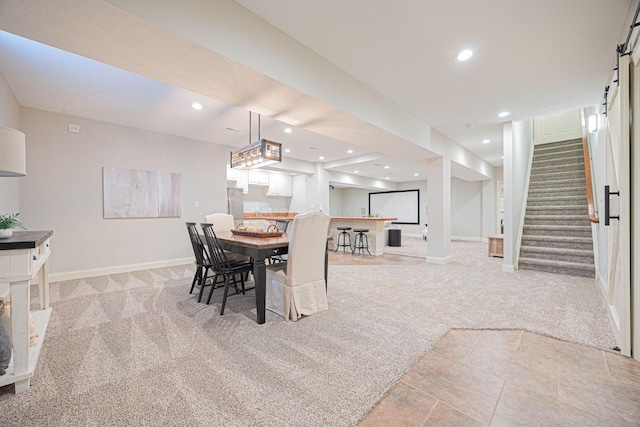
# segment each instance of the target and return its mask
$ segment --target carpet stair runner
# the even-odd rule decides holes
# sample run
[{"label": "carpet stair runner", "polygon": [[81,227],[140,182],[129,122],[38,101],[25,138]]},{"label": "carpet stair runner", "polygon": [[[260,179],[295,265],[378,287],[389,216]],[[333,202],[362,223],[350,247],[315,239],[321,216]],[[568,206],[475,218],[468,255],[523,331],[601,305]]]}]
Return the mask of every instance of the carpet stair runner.
[{"label": "carpet stair runner", "polygon": [[535,146],[534,150],[525,218],[520,251],[519,268],[588,277],[595,277],[595,272],[591,225],[588,216],[582,140],[576,139]]}]

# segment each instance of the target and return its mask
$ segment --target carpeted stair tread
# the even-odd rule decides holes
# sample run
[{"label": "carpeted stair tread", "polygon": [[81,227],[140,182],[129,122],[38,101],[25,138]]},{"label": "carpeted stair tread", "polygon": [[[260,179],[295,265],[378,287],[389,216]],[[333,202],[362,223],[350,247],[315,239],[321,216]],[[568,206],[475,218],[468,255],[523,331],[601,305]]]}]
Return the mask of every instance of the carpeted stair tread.
[{"label": "carpeted stair tread", "polygon": [[545,214],[541,215],[533,214],[525,214],[525,225],[540,225],[544,224],[555,225],[569,225],[573,224],[578,225],[590,225],[587,213],[583,214],[582,213],[577,215],[565,214]]},{"label": "carpeted stair tread", "polygon": [[575,171],[580,171],[584,173],[584,162],[573,162],[568,164],[562,164],[560,165],[552,164],[541,166],[536,166],[532,167],[531,172],[533,174],[556,172],[560,169],[564,172]]},{"label": "carpeted stair tread", "polygon": [[546,143],[537,145],[535,146],[536,152],[542,152],[562,150],[570,148],[582,147],[582,139],[571,139],[573,140],[568,140],[550,143]]},{"label": "carpeted stair tread", "polygon": [[544,271],[553,273],[574,275],[586,277],[593,277],[595,274],[595,268],[593,264],[587,264],[564,261],[527,258],[522,256],[519,260],[519,268],[540,271]]},{"label": "carpeted stair tread", "polygon": [[594,256],[593,249],[553,247],[537,246],[521,246],[521,250],[520,257],[571,262],[593,265],[593,258]]},{"label": "carpeted stair tread", "polygon": [[552,248],[576,249],[593,250],[593,245],[591,237],[567,236],[554,236],[541,234],[539,235],[531,235],[523,236],[521,244],[524,246],[532,247],[530,246]]},{"label": "carpeted stair tread", "polygon": [[532,171],[530,179],[531,182],[540,182],[553,181],[575,179],[584,178],[584,170],[579,170],[567,171],[562,170],[555,172],[537,172]]},{"label": "carpeted stair tread", "polygon": [[560,248],[537,247],[535,246],[521,246],[521,249],[528,252],[536,252],[543,253],[560,254],[582,255],[593,256],[593,250],[582,249]]},{"label": "carpeted stair tread", "polygon": [[572,205],[556,205],[552,206],[527,206],[527,214],[530,209],[533,212],[539,211],[543,211],[547,210],[554,211],[563,209],[566,210],[570,210],[576,212],[586,212],[584,206]]},{"label": "carpeted stair tread", "polygon": [[564,188],[565,184],[567,186],[577,187],[575,186],[585,187],[586,181],[583,173],[581,176],[568,179],[560,176],[554,179],[554,177],[545,180],[539,179],[530,183],[530,189],[543,188],[552,188],[557,191],[559,187],[560,188]]},{"label": "carpeted stair tread", "polygon": [[[558,190],[557,187],[542,187],[538,188],[530,188],[528,194],[536,196],[546,194],[557,194]],[[579,193],[585,186],[565,186],[562,190],[563,193],[569,193],[567,194],[575,193]]]},{"label": "carpeted stair tread", "polygon": [[528,198],[528,205],[532,206],[555,206],[560,205],[564,206],[567,205],[574,206],[578,205],[585,206],[587,205],[586,193],[585,195],[578,195],[544,196],[540,196],[532,197]]},{"label": "carpeted stair tread", "polygon": [[569,149],[561,151],[557,151],[553,152],[554,151],[535,153],[534,154],[533,160],[545,160],[561,158],[583,158],[583,154],[582,147],[576,148],[570,147]]}]

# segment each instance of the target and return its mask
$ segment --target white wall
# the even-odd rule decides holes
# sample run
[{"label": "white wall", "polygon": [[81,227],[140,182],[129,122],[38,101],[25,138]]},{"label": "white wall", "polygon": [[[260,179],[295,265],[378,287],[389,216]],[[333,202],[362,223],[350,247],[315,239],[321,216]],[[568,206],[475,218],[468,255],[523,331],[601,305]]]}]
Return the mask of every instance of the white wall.
[{"label": "white wall", "polygon": [[346,217],[361,217],[361,208],[364,208],[365,215],[369,215],[368,207],[369,199],[368,197],[370,190],[354,188],[343,188],[342,209],[342,214]]},{"label": "white wall", "polygon": [[[142,268],[145,264],[178,262],[193,259],[193,254],[184,225],[184,221],[203,222],[206,213],[226,210],[226,165],[230,148],[116,125],[32,109],[23,108],[21,112],[21,127],[28,136],[27,164],[28,173],[21,183],[21,216],[28,229],[50,229],[54,231],[52,241],[51,270],[53,274],[99,269],[96,274],[122,266],[133,265]],[[103,219],[102,186],[102,170],[103,166],[181,173],[182,218],[130,219]],[[74,134],[67,131],[69,122],[80,125],[80,134]],[[199,201],[201,207],[195,208],[195,201]],[[92,275],[85,271],[82,275]]]},{"label": "white wall", "polygon": [[458,237],[480,239],[482,236],[482,201],[482,181],[467,181],[452,177],[451,182],[451,234],[452,238]]},{"label": "white wall", "polygon": [[533,143],[533,125],[531,120],[519,122],[511,122],[504,125],[503,139],[504,147],[504,204],[504,258],[503,271],[512,272],[517,268],[517,259],[518,241],[522,224],[523,203],[528,192],[527,183]]},{"label": "white wall", "polygon": [[602,112],[604,107],[600,105],[596,107],[592,107],[585,109],[585,116],[587,117],[593,114],[597,114],[599,119],[598,131],[592,134],[588,134],[590,156],[594,161],[591,162],[592,174],[592,186],[595,191],[594,201],[596,213],[596,217],[600,218],[600,222],[594,226],[597,231],[597,251],[598,255],[597,264],[597,270],[598,280],[605,290],[608,290],[607,228],[604,224],[604,186],[607,185],[606,162],[607,156],[606,129]]},{"label": "white wall", "polygon": [[345,215],[343,215],[343,195],[344,193],[343,188],[335,188],[329,192],[330,204],[329,214],[332,216],[337,216],[341,217]]},{"label": "white wall", "polygon": [[[0,76],[0,125],[20,130],[20,108],[13,94],[7,84],[1,73]],[[21,178],[0,177],[0,214],[13,213],[18,213],[20,210],[20,199],[19,195],[20,183]],[[29,150],[29,134],[26,135],[27,147],[27,153]],[[27,174],[31,170],[27,161]]]}]

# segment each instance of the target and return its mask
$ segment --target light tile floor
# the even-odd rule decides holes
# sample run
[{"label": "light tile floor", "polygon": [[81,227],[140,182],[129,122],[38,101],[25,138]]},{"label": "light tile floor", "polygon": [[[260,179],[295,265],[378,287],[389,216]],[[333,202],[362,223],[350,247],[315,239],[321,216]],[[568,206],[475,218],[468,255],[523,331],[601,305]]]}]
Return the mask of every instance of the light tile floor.
[{"label": "light tile floor", "polygon": [[634,426],[640,425],[640,362],[611,353],[561,341],[520,330],[451,330],[413,366],[361,422],[359,426]]},{"label": "light tile floor", "polygon": [[[360,427],[380,426],[640,426],[640,362],[612,353],[558,340],[521,330],[451,330],[412,367],[359,424]],[[329,264],[412,264],[426,262],[420,258],[391,255],[375,257],[330,253]]]}]

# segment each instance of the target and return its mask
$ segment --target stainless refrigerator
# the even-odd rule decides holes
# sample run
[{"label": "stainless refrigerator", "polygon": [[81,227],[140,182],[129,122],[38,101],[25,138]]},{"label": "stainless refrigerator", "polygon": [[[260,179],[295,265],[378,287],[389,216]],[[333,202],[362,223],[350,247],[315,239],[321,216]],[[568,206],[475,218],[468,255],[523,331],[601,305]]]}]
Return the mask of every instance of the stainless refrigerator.
[{"label": "stainless refrigerator", "polygon": [[234,224],[237,225],[243,221],[244,212],[243,189],[241,188],[227,188],[227,212],[233,215],[234,219]]}]

